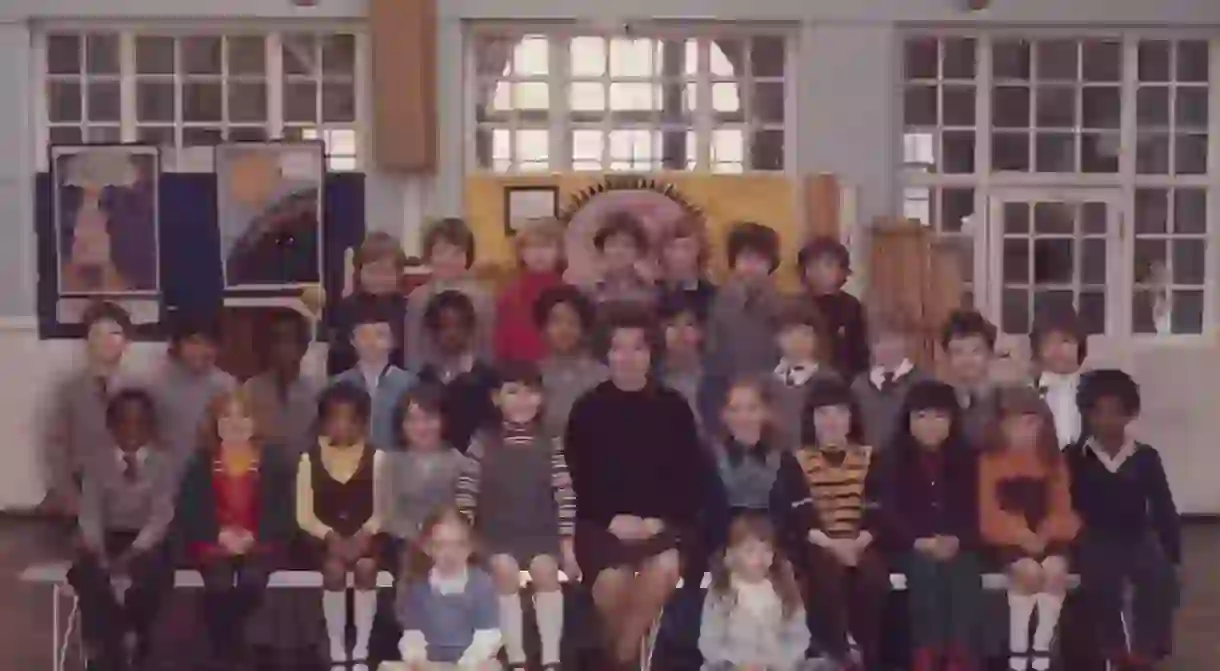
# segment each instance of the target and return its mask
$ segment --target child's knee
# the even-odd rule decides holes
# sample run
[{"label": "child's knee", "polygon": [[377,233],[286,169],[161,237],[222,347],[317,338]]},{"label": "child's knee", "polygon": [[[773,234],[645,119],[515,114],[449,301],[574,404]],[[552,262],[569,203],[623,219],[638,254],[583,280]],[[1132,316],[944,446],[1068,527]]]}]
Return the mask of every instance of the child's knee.
[{"label": "child's knee", "polygon": [[322,568],[323,588],[328,591],[341,591],[346,588],[347,566],[340,560],[336,558],[330,558],[325,561]]},{"label": "child's knee", "polygon": [[648,560],[647,565],[647,569],[651,575],[655,576],[659,579],[663,578],[668,580],[675,585],[680,575],[681,567],[681,559],[678,550],[674,549],[670,549]]},{"label": "child's knee", "polygon": [[1024,558],[1017,561],[1010,567],[1009,576],[1012,590],[1019,593],[1032,594],[1041,590],[1043,585],[1043,568],[1039,563],[1031,559]]},{"label": "child's knee", "polygon": [[1058,556],[1049,556],[1041,564],[1041,573],[1044,591],[1055,593],[1061,593],[1066,591],[1069,572],[1068,564],[1065,558]]},{"label": "child's knee", "polygon": [[371,590],[376,588],[378,570],[374,560],[368,558],[364,558],[357,561],[353,567],[353,575],[355,587],[362,590]]},{"label": "child's knee", "polygon": [[513,556],[502,554],[491,556],[489,565],[497,591],[503,594],[516,594],[520,589],[521,583],[520,568]]},{"label": "child's knee", "polygon": [[531,561],[529,569],[530,577],[536,591],[555,591],[560,589],[559,572],[558,564],[553,557],[543,555],[536,557]]}]

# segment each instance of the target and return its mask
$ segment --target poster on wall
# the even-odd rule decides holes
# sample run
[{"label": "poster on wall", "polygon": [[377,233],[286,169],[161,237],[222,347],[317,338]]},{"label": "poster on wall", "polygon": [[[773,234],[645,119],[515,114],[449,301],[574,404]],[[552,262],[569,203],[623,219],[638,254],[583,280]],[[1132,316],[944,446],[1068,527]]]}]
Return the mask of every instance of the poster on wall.
[{"label": "poster on wall", "polygon": [[221,259],[226,292],[298,291],[303,288],[318,285],[322,276],[322,238],[324,162],[324,148],[321,142],[230,143],[216,147],[217,204]]},{"label": "poster on wall", "polygon": [[160,155],[158,146],[130,145],[55,145],[50,148],[53,220],[57,290],[56,313],[60,323],[77,322],[88,303],[101,299],[117,302],[130,311],[135,321],[142,323],[158,321],[160,289],[159,200]]}]

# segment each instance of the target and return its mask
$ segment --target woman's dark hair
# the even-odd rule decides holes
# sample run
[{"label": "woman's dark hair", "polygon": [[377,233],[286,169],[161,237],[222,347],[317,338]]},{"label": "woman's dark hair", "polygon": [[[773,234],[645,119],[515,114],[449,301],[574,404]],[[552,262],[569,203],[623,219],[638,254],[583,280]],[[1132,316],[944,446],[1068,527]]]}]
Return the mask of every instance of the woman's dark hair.
[{"label": "woman's dark hair", "polygon": [[154,430],[157,426],[156,404],[151,393],[144,389],[138,388],[126,388],[118,391],[110,398],[106,405],[105,416],[107,428],[112,431],[116,428],[120,420],[123,409],[130,404],[137,405]]},{"label": "woman's dark hair", "polygon": [[861,445],[864,440],[862,416],[857,399],[849,387],[843,382],[833,379],[814,380],[809,386],[803,406],[800,425],[802,444],[810,446],[820,445],[813,416],[816,409],[828,406],[843,406],[848,408],[850,415],[850,422],[847,438],[852,444]]},{"label": "woman's dark hair", "polygon": [[753,253],[768,259],[772,273],[780,266],[780,242],[778,234],[774,229],[755,222],[746,221],[733,224],[728,233],[726,243],[726,249],[728,265],[730,269],[735,267],[738,256],[744,252]]},{"label": "woman's dark hair", "polygon": [[645,340],[654,358],[662,349],[663,343],[657,323],[652,310],[634,301],[613,301],[602,304],[600,311],[595,351],[601,359],[605,360],[615,333],[624,330],[641,330],[644,334]]},{"label": "woman's dark hair", "polygon": [[828,236],[817,236],[805,244],[799,251],[797,257],[797,266],[801,277],[803,278],[809,265],[824,258],[828,258],[834,261],[843,272],[844,278],[851,274],[850,254],[846,247],[838,239]]},{"label": "woman's dark hair", "polygon": [[572,285],[563,284],[545,289],[540,295],[532,307],[534,324],[540,330],[544,329],[550,317],[551,312],[556,305],[565,304],[572,308],[577,315],[585,332],[591,331],[595,322],[596,312],[592,303],[584,293]]},{"label": "woman's dark hair", "polygon": [[256,329],[253,341],[254,352],[259,363],[260,369],[266,369],[270,363],[270,353],[276,339],[281,333],[281,327],[286,327],[293,335],[303,354],[307,349],[313,337],[309,320],[299,312],[290,308],[283,307],[271,308],[265,313],[267,321],[264,328]]},{"label": "woman's dark hair", "polygon": [[995,413],[988,428],[986,445],[981,446],[987,451],[1003,451],[1009,448],[1003,432],[1003,424],[1008,418],[1021,415],[1035,415],[1040,418],[1041,424],[1037,439],[1036,449],[1039,457],[1045,465],[1050,466],[1057,463],[1062,457],[1061,447],[1058,442],[1053,416],[1049,408],[1036,389],[1025,385],[1013,385],[999,388],[995,395]]},{"label": "woman's dark hair", "polygon": [[442,386],[432,383],[422,382],[415,385],[400,397],[399,401],[395,404],[393,415],[394,436],[399,448],[410,449],[403,427],[408,413],[413,406],[428,414],[443,418],[442,407],[444,395]]},{"label": "woman's dark hair", "polygon": [[593,240],[594,247],[598,252],[602,252],[608,239],[622,235],[630,237],[638,251],[642,254],[648,254],[650,246],[650,242],[648,234],[642,223],[633,215],[624,211],[616,211],[609,214],[594,235]]},{"label": "woman's dark hair", "polygon": [[942,349],[947,351],[950,341],[976,337],[983,339],[989,349],[994,349],[998,330],[982,314],[975,310],[960,309],[954,311],[949,315],[941,329],[940,342]]},{"label": "woman's dark hair", "polygon": [[103,321],[110,321],[118,325],[125,336],[129,336],[134,328],[130,314],[122,307],[112,302],[106,301],[94,301],[87,306],[82,315],[82,324],[86,333],[97,323]]},{"label": "woman's dark hair", "polygon": [[476,240],[473,233],[465,221],[457,217],[446,217],[435,222],[424,232],[423,243],[424,260],[429,261],[434,247],[439,241],[458,247],[464,251],[466,256],[466,267],[470,268],[476,260]]},{"label": "woman's dark hair", "polygon": [[1087,416],[1102,398],[1112,398],[1117,400],[1123,408],[1123,413],[1128,417],[1137,417],[1141,411],[1142,401],[1139,386],[1131,376],[1122,370],[1114,369],[1094,369],[1082,375],[1077,392],[1077,405],[1082,417]]},{"label": "woman's dark hair", "polygon": [[193,338],[201,338],[214,345],[218,345],[221,339],[221,324],[217,315],[192,314],[178,314],[171,318],[169,346],[170,353],[176,356],[184,342]]},{"label": "woman's dark hair", "polygon": [[782,553],[774,526],[767,515],[755,512],[744,512],[733,519],[729,525],[726,546],[714,559],[712,569],[712,581],[708,592],[723,600],[735,599],[735,592],[732,588],[731,573],[727,565],[727,550],[748,540],[756,540],[771,545],[773,558],[768,577],[781,603],[784,618],[792,617],[803,608],[802,595],[791,564]]},{"label": "woman's dark hair", "polygon": [[950,385],[936,380],[922,380],[913,384],[908,391],[900,413],[897,418],[893,440],[892,451],[897,454],[920,449],[918,442],[914,437],[911,430],[911,414],[923,411],[934,411],[944,413],[950,419],[950,430],[943,446],[944,450],[963,448],[965,441],[961,409],[956,390]]},{"label": "woman's dark hair", "polygon": [[347,382],[339,382],[329,386],[320,393],[317,403],[317,416],[319,423],[324,422],[336,406],[346,405],[351,407],[358,420],[367,424],[371,411],[371,400],[368,393],[354,384]]},{"label": "woman's dark hair", "polygon": [[424,325],[428,332],[435,334],[439,331],[441,314],[446,311],[453,311],[458,314],[467,328],[472,329],[476,326],[477,320],[476,311],[470,297],[463,292],[456,290],[446,290],[435,295],[427,303],[423,318]]},{"label": "woman's dark hair", "polygon": [[1050,334],[1059,334],[1077,343],[1077,364],[1083,363],[1087,357],[1088,339],[1088,333],[1074,308],[1067,305],[1053,309],[1048,309],[1039,313],[1034,320],[1029,336],[1030,353],[1035,362],[1039,361],[1041,345]]}]

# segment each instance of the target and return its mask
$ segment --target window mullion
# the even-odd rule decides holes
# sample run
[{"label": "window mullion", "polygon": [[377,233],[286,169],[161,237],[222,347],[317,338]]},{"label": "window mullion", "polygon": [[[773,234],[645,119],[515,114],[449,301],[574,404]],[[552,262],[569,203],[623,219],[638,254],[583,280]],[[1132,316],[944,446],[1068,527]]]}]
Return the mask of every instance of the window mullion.
[{"label": "window mullion", "polygon": [[992,239],[996,234],[993,229],[1001,223],[992,217],[991,199],[992,73],[992,56],[989,37],[980,36],[976,44],[976,112],[975,173],[980,181],[975,192],[975,217],[972,223],[975,247],[974,280],[976,307],[999,324],[1000,296],[999,287],[993,285],[1001,276],[990,261],[993,255],[992,248],[998,246]]},{"label": "window mullion", "polygon": [[1220,325],[1220,289],[1220,245],[1214,242],[1220,238],[1220,189],[1216,185],[1220,180],[1220,40],[1213,39],[1210,44],[1209,110],[1208,143],[1208,174],[1211,178],[1207,199],[1205,251],[1205,272],[1203,334],[1213,334]]},{"label": "window mullion", "polygon": [[613,108],[611,94],[612,84],[611,61],[610,56],[611,42],[614,38],[613,34],[608,33],[603,36],[605,47],[605,59],[601,77],[603,90],[605,95],[605,103],[599,123],[603,140],[602,144],[601,167],[603,171],[609,171],[612,157],[611,144],[611,134],[613,126]]},{"label": "window mullion", "polygon": [[266,89],[267,118],[268,126],[267,131],[269,139],[278,140],[284,138],[284,86],[283,69],[282,34],[274,31],[266,37],[265,44],[265,52],[267,84]]},{"label": "window mullion", "polygon": [[373,91],[370,53],[371,41],[366,32],[355,32],[355,54],[353,92],[355,102],[354,125],[353,129],[356,134],[355,155],[354,169],[358,171],[371,164],[372,146],[374,126],[369,108]]},{"label": "window mullion", "polygon": [[136,81],[135,35],[125,31],[119,35],[119,70],[120,102],[120,138],[122,142],[135,142],[138,138],[137,126]]},{"label": "window mullion", "polygon": [[46,46],[46,33],[38,30],[33,36],[30,56],[33,85],[33,116],[35,132],[35,152],[34,165],[41,171],[49,170],[48,148],[50,144],[48,86]]},{"label": "window mullion", "polygon": [[569,36],[549,38],[550,46],[548,50],[548,166],[550,170],[558,172],[572,171],[573,165],[571,130],[570,95],[571,87],[570,58],[571,44]]},{"label": "window mullion", "polygon": [[1113,316],[1109,325],[1115,335],[1128,336],[1134,332],[1132,309],[1135,279],[1133,273],[1135,239],[1134,226],[1136,179],[1136,161],[1138,137],[1137,104],[1139,39],[1128,36],[1122,43],[1121,80],[1119,180],[1120,179],[1119,211],[1116,219],[1118,230],[1107,230],[1107,239],[1112,242],[1107,246],[1109,257],[1119,259],[1109,277],[1113,289],[1107,292],[1107,312]]},{"label": "window mullion", "polygon": [[[712,137],[715,130],[710,60],[712,43],[710,38],[697,39],[696,98],[696,108],[694,114],[696,145],[696,157],[695,166],[696,170],[713,171],[712,156]],[[743,160],[745,157],[745,138],[743,134]]]},{"label": "window mullion", "polygon": [[173,77],[174,109],[174,130],[175,164],[184,164],[185,145],[184,140],[184,114],[183,105],[184,99],[183,90],[184,86],[183,67],[182,44],[181,38],[175,37],[173,41],[174,57]]}]

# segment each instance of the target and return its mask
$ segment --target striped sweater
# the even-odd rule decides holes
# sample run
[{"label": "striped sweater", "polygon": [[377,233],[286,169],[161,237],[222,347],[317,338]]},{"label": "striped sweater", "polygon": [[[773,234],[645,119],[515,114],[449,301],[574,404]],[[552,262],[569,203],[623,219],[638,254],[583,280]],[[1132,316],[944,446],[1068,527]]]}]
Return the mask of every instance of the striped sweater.
[{"label": "striped sweater", "polygon": [[772,492],[772,511],[782,535],[792,545],[790,551],[801,550],[810,531],[819,530],[832,538],[853,538],[864,531],[876,534],[879,505],[878,479],[880,469],[874,467],[874,450],[867,446],[853,446],[843,452],[833,453],[808,446],[783,455]]}]

